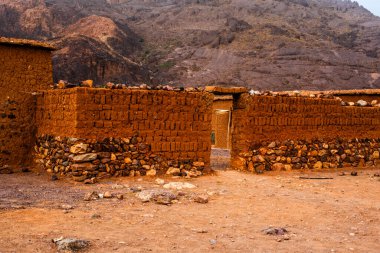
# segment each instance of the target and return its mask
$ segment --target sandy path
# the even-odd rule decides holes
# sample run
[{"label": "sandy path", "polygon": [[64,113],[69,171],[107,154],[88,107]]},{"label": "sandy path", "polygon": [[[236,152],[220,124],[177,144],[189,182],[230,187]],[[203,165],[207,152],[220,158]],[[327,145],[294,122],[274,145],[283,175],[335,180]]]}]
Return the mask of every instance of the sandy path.
[{"label": "sandy path", "polygon": [[[195,190],[186,190],[186,194],[197,193],[210,193],[210,202],[206,204],[194,203],[185,198],[170,206],[159,205],[152,203],[142,203],[131,193],[127,193],[125,189],[111,189],[114,183],[155,188],[153,179],[139,180],[124,178],[88,186],[64,181],[50,182],[47,177],[30,174],[0,175],[0,252],[55,252],[56,248],[50,239],[60,237],[77,237],[90,240],[92,245],[87,252],[282,252],[379,252],[380,244],[380,179],[372,176],[380,170],[360,171],[358,177],[346,176],[339,176],[335,173],[314,173],[313,175],[333,176],[334,180],[299,180],[299,173],[269,174],[259,176],[231,171],[220,172],[215,176],[203,177],[188,181],[198,186]],[[102,192],[107,190],[126,194],[124,200],[108,199],[86,202],[81,199],[85,193],[94,190]],[[283,237],[264,235],[261,230],[271,225],[285,227],[290,231],[289,240],[277,241]],[[66,213],[59,207],[63,204],[72,204],[75,208]],[[100,214],[100,218],[90,218],[94,214]],[[38,189],[43,185],[43,195]],[[167,178],[166,181],[179,180]]]}]

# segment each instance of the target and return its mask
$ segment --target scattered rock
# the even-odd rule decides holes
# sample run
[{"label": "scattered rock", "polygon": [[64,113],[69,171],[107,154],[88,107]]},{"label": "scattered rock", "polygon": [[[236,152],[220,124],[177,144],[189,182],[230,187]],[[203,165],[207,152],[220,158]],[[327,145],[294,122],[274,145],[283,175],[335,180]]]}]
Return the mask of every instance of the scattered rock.
[{"label": "scattered rock", "polygon": [[55,181],[59,179],[58,178],[54,173],[51,177],[51,181]]},{"label": "scattered rock", "polygon": [[354,171],[352,171],[351,174],[351,176],[358,176],[358,172]]},{"label": "scattered rock", "polygon": [[173,201],[177,199],[177,195],[170,191],[161,190],[157,189],[158,190],[154,189],[155,190],[145,190],[140,192],[136,194],[136,197],[140,199],[142,202],[146,202],[153,201],[159,204],[163,204],[168,205],[172,203]]},{"label": "scattered rock", "polygon": [[101,218],[101,215],[99,214],[92,214],[91,217],[91,219],[97,219]]},{"label": "scattered rock", "polygon": [[116,195],[117,199],[122,200],[124,199],[124,195],[122,194],[118,194]]},{"label": "scattered rock", "polygon": [[156,184],[160,185],[164,185],[165,183],[165,181],[163,179],[157,178],[155,181]]},{"label": "scattered rock", "polygon": [[111,192],[107,191],[103,194],[104,199],[105,198],[112,198],[113,196]]},{"label": "scattered rock", "polygon": [[84,197],[84,201],[88,201],[95,200],[99,199],[99,194],[97,192],[93,191],[94,192],[90,192],[86,193]]},{"label": "scattered rock", "polygon": [[208,233],[208,230],[204,229],[190,229],[194,232],[203,234],[204,233]]},{"label": "scattered rock", "polygon": [[63,204],[62,206],[61,204],[61,208],[65,210],[69,210],[74,209],[74,207],[70,205]]},{"label": "scattered rock", "polygon": [[124,185],[114,184],[113,186],[112,184],[112,189],[122,189],[126,187]]},{"label": "scattered rock", "polygon": [[84,184],[94,184],[98,181],[97,180],[94,176],[93,178],[84,180]]},{"label": "scattered rock", "polygon": [[85,240],[78,239],[72,238],[66,238],[60,237],[62,238],[53,239],[53,241],[56,245],[58,250],[63,251],[78,251],[86,248],[91,245],[90,244],[89,241]]},{"label": "scattered rock", "polygon": [[270,227],[261,231],[265,233],[263,234],[272,235],[284,235],[289,232],[284,228],[280,227]]},{"label": "scattered rock", "polygon": [[163,188],[168,189],[178,190],[187,189],[191,189],[196,188],[196,186],[192,184],[185,182],[169,182],[171,183],[166,183],[168,184],[163,185]]},{"label": "scattered rock", "polygon": [[290,236],[288,235],[284,235],[276,240],[278,241],[276,242],[281,242],[285,240],[290,240]]},{"label": "scattered rock", "polygon": [[216,239],[212,239],[209,241],[211,245],[215,245],[217,242],[217,240]]},{"label": "scattered rock", "polygon": [[198,203],[205,204],[209,202],[209,199],[207,195],[199,195],[194,198],[194,202]]}]

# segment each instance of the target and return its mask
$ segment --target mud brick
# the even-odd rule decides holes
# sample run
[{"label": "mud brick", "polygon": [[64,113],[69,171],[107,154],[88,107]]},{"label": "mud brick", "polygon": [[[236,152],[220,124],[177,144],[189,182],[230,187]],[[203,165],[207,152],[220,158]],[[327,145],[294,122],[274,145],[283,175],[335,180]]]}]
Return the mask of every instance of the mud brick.
[{"label": "mud brick", "polygon": [[116,129],[120,128],[121,126],[122,128],[122,123],[123,122],[119,121],[114,120],[113,122],[112,120],[112,127]]},{"label": "mud brick", "polygon": [[148,128],[146,123],[144,121],[140,121],[139,123],[138,121],[138,129],[140,130],[144,130]]},{"label": "mud brick", "polygon": [[138,111],[139,109],[139,105],[133,103],[129,105],[129,109],[134,112]]},{"label": "mud brick", "polygon": [[165,142],[164,141],[162,150],[166,152],[170,151],[170,143],[169,142]]},{"label": "mud brick", "polygon": [[105,120],[111,120],[111,111],[101,111],[100,114],[100,119]]},{"label": "mud brick", "polygon": [[112,121],[103,121],[103,124],[104,128],[112,128]]},{"label": "mud brick", "polygon": [[180,155],[178,152],[174,152],[171,154],[171,158],[177,160],[179,159]]},{"label": "mud brick", "polygon": [[112,106],[110,105],[106,105],[108,104],[102,106],[102,110],[112,110]]},{"label": "mud brick", "polygon": [[133,121],[131,122],[132,130],[135,131],[139,130],[139,123],[135,121]]},{"label": "mud brick", "polygon": [[98,128],[103,128],[104,126],[104,122],[102,121],[96,121],[95,123],[95,127]]},{"label": "mud brick", "polygon": [[107,104],[106,103],[106,95],[101,95],[100,103],[103,105]]},{"label": "mud brick", "polygon": [[75,123],[75,127],[78,128],[84,128],[88,129],[93,127],[94,123],[93,121],[76,121]]},{"label": "mud brick", "polygon": [[171,131],[169,130],[163,130],[162,132],[162,136],[166,137],[171,136]]},{"label": "mud brick", "polygon": [[154,139],[152,135],[147,135],[146,139],[145,139],[147,143],[150,143],[148,144],[153,143]]}]

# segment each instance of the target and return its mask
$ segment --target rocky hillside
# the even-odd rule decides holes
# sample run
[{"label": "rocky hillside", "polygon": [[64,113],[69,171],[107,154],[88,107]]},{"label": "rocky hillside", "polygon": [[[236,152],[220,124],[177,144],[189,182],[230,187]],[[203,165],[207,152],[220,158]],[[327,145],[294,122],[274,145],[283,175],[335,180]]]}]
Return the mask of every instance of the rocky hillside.
[{"label": "rocky hillside", "polygon": [[59,49],[54,55],[55,79],[67,79],[74,82],[90,78],[101,84],[108,81],[135,83],[143,82],[152,83],[172,83],[185,86],[212,84],[241,85],[259,89],[285,90],[294,89],[331,89],[380,88],[380,19],[354,2],[336,0],[134,0],[2,0],[0,7],[0,24],[6,24],[0,27],[0,35],[23,37],[47,40],[55,44]]}]

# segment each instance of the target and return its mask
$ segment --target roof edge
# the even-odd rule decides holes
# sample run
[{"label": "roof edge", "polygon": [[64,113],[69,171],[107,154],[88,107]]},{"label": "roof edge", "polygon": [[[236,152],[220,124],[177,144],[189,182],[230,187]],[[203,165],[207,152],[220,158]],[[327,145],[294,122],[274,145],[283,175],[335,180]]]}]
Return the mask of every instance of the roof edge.
[{"label": "roof edge", "polygon": [[14,38],[0,37],[0,45],[4,45],[19,46],[36,48],[52,51],[56,50],[57,49],[53,46],[47,43],[41,41],[31,40],[26,39]]}]

